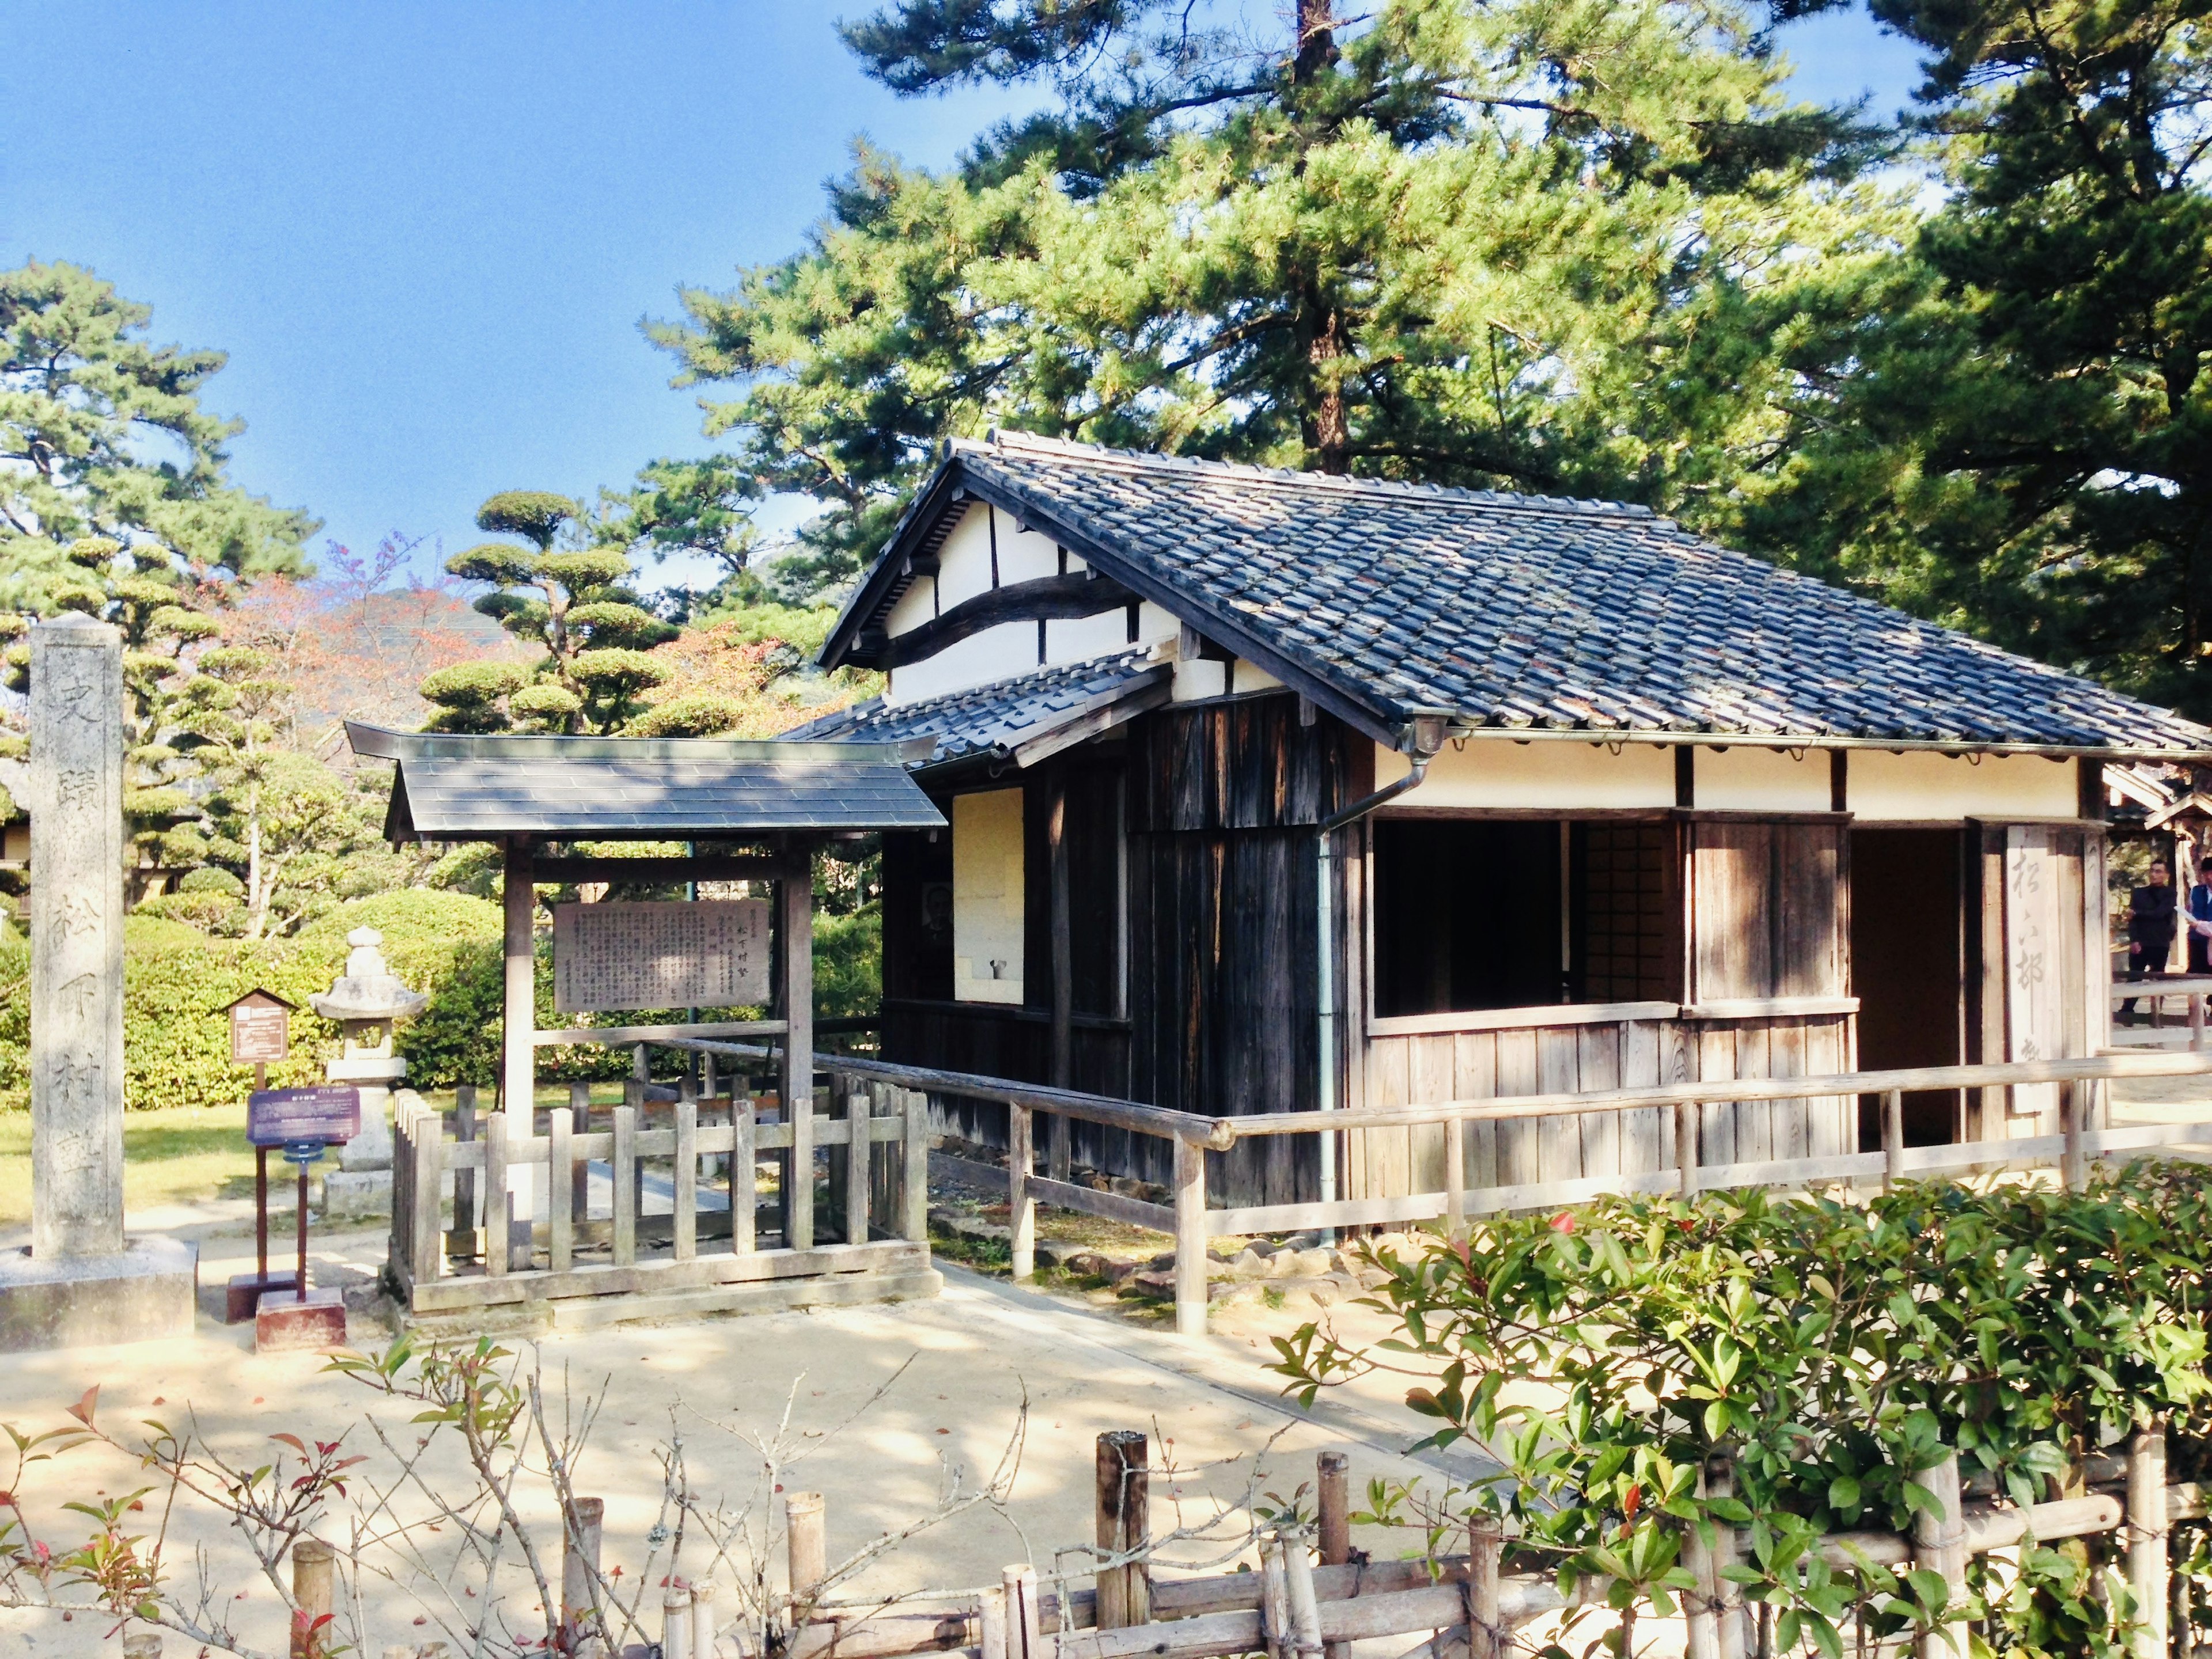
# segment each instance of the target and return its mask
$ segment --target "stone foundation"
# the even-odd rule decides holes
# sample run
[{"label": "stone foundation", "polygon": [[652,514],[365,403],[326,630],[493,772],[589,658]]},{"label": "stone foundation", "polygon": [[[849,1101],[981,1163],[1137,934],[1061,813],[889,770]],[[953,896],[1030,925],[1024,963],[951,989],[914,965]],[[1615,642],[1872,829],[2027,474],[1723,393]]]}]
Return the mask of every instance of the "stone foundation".
[{"label": "stone foundation", "polygon": [[0,1254],[0,1352],[13,1352],[142,1341],[191,1334],[196,1317],[198,1250],[192,1244],[157,1236],[129,1240],[123,1252],[113,1255],[34,1260],[27,1249]]}]

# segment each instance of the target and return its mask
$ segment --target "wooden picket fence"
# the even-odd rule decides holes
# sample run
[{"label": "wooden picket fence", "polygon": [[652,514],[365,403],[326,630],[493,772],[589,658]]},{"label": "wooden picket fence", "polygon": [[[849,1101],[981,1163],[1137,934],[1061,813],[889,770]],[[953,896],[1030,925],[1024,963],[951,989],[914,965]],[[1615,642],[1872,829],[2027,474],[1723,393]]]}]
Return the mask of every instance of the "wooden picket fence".
[{"label": "wooden picket fence", "polygon": [[[735,1634],[738,1651],[798,1659],[897,1659],[933,1653],[977,1659],[1203,1659],[1265,1652],[1273,1659],[1346,1659],[1349,1642],[1421,1637],[1430,1658],[1500,1659],[1517,1627],[1608,1598],[1609,1583],[1587,1580],[1563,1594],[1555,1572],[1516,1559],[1494,1519],[1470,1522],[1466,1552],[1394,1561],[1366,1561],[1352,1550],[1346,1455],[1318,1454],[1313,1522],[1266,1529],[1258,1539],[1259,1570],[1183,1578],[1154,1577],[1150,1556],[1148,1439],[1139,1431],[1097,1437],[1095,1571],[1049,1580],[1030,1563],[1010,1565],[988,1588],[839,1604],[827,1580],[826,1505],[820,1492],[786,1494],[787,1589],[770,1628],[720,1626],[714,1586],[671,1583],[664,1593],[659,1659],[711,1659],[718,1636]],[[2172,1524],[2206,1515],[2205,1492],[2195,1483],[2167,1484],[2163,1428],[2137,1431],[2123,1459],[2097,1459],[2083,1495],[2019,1508],[1963,1498],[1956,1454],[1911,1477],[1929,1496],[1909,1534],[1866,1530],[1828,1536],[1821,1553],[1834,1568],[1929,1569],[1961,1601],[1970,1559],[2035,1542],[2112,1535],[2140,1614],[2133,1650],[2139,1659],[2164,1659],[2169,1639]],[[1747,1534],[1721,1528],[1707,1541],[1692,1532],[1682,1558],[1698,1585],[1682,1597],[1688,1659],[1747,1659],[1775,1651],[1766,1609],[1746,1600],[1728,1571],[1748,1555]],[[562,1651],[603,1656],[592,1587],[606,1583],[599,1564],[600,1499],[577,1499],[564,1528]],[[1951,1659],[1959,1630],[1940,1626],[1916,1635],[1919,1659]],[[1728,1465],[1717,1458],[1700,1476],[1700,1492],[1710,1498],[1729,1491]],[[1860,1655],[1874,1651],[1863,1617],[1853,1633]]]}]

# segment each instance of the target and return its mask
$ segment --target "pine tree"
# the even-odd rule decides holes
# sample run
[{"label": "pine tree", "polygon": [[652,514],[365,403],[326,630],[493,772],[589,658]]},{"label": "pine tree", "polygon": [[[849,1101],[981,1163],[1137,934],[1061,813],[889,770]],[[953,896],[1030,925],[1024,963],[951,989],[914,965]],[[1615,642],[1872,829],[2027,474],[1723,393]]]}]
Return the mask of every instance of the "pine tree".
[{"label": "pine tree", "polygon": [[646,610],[626,582],[632,574],[629,554],[609,545],[556,546],[565,532],[586,529],[584,509],[573,499],[546,492],[508,491],[487,499],[476,517],[480,530],[521,538],[521,541],[481,544],[447,561],[448,573],[494,586],[475,605],[519,637],[545,648],[545,658],[532,669],[504,663],[467,663],[441,671],[422,682],[422,696],[440,707],[427,729],[453,732],[527,731],[605,733],[617,731],[645,708],[639,696],[665,677],[649,653],[677,631]]},{"label": "pine tree", "polygon": [[1271,46],[1195,27],[1181,3],[907,0],[844,31],[867,71],[908,95],[978,82],[1048,88],[1052,106],[983,136],[956,170],[931,174],[863,147],[805,250],[742,275],[734,293],[684,292],[685,319],[652,328],[683,365],[678,384],[738,387],[708,408],[708,433],[736,440],[728,468],[763,489],[805,491],[833,505],[805,533],[825,577],[851,571],[879,543],[940,436],[1000,424],[1120,445],[1343,471],[1692,503],[1764,461],[1782,423],[1769,410],[1784,294],[1898,230],[1895,204],[1850,179],[1874,140],[1846,118],[1788,103],[1768,37],[1735,5],[1642,0],[1387,0],[1354,23],[1309,0]]}]

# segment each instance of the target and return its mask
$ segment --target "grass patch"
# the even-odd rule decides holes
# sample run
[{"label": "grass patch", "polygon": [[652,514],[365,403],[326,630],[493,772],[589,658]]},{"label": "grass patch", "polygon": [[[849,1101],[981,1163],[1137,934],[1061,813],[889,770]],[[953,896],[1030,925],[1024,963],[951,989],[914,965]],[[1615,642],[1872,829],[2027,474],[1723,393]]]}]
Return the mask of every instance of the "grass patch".
[{"label": "grass patch", "polygon": [[[254,1158],[246,1141],[246,1108],[242,1100],[233,1106],[162,1108],[127,1113],[124,1119],[125,1206],[129,1210],[252,1195]],[[31,1118],[27,1109],[0,1112],[0,1225],[27,1224],[32,1213]],[[289,1178],[291,1171],[281,1165],[272,1172],[272,1188],[278,1186],[278,1172]]]}]

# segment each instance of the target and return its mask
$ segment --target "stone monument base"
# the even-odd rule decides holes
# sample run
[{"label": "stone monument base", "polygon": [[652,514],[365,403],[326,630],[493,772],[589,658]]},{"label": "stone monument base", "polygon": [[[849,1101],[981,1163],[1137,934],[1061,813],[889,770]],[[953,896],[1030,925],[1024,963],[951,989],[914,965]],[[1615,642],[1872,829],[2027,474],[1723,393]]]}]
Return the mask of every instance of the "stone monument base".
[{"label": "stone monument base", "polygon": [[325,1222],[389,1216],[392,1190],[392,1171],[387,1168],[380,1170],[342,1170],[325,1175],[322,1184],[322,1212]]},{"label": "stone monument base", "polygon": [[0,1352],[22,1352],[133,1342],[191,1334],[196,1319],[198,1250],[194,1244],[160,1237],[132,1238],[119,1255],[100,1257],[34,1260],[27,1249],[0,1252]]}]

